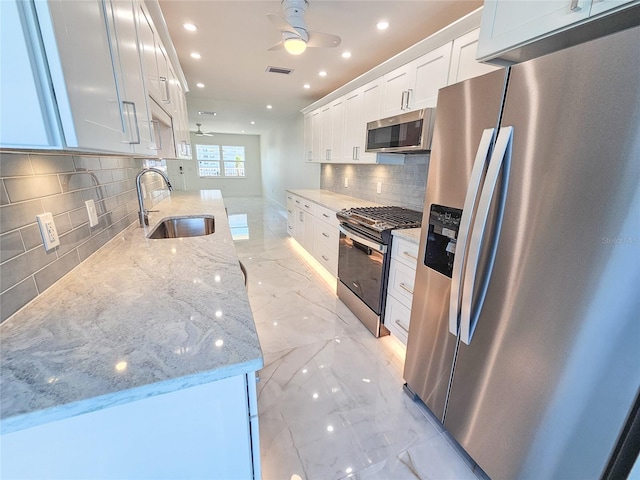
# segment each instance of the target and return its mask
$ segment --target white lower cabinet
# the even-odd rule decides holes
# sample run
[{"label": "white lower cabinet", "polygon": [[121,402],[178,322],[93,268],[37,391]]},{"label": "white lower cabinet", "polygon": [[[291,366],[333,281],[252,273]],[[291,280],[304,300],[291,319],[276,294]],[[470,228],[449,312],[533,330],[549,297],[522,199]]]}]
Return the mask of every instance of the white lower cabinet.
[{"label": "white lower cabinet", "polygon": [[410,313],[414,289],[418,252],[418,245],[401,238],[394,236],[392,242],[391,260],[388,283],[384,323],[391,333],[406,345],[407,341],[410,321]]},{"label": "white lower cabinet", "polygon": [[332,275],[337,278],[339,236],[338,223],[336,212],[321,205],[287,191],[287,232]]},{"label": "white lower cabinet", "polygon": [[156,478],[180,478],[261,479],[255,373],[249,373],[150,397],[2,435],[1,465],[3,478],[48,479],[90,478],[94,479],[125,478],[147,479]]}]

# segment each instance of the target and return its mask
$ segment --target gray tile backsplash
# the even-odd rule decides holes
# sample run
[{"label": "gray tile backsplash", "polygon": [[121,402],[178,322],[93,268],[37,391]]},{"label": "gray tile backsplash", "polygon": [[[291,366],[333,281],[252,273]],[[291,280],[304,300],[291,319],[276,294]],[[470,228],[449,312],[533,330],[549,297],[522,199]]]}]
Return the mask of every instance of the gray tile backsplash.
[{"label": "gray tile backsplash", "polygon": [[[131,157],[39,153],[29,152],[0,152],[0,323],[6,319],[60,279],[128,226],[137,221],[138,204],[135,189],[135,177],[142,168],[145,160]],[[45,252],[35,216],[46,211],[53,214],[61,245],[50,252]],[[147,195],[144,202],[148,208],[162,200],[168,193],[159,175],[145,175],[143,179]],[[84,202],[90,198],[96,202],[99,224],[90,228]]]},{"label": "gray tile backsplash", "polygon": [[[394,205],[421,211],[423,210],[428,168],[428,164],[383,165],[375,164],[360,165],[348,164],[322,164],[320,188],[385,205]],[[377,194],[377,187],[378,182],[382,183],[381,193]],[[345,188],[345,178],[349,180]]]}]

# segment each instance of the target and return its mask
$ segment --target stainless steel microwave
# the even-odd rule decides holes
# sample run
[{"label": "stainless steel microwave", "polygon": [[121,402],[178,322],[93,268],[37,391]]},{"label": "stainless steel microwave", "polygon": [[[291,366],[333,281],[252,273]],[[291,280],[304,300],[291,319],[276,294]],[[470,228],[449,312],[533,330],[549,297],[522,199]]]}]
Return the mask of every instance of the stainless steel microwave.
[{"label": "stainless steel microwave", "polygon": [[421,153],[430,151],[435,118],[435,108],[428,108],[405,113],[367,123],[366,152],[403,153]]}]

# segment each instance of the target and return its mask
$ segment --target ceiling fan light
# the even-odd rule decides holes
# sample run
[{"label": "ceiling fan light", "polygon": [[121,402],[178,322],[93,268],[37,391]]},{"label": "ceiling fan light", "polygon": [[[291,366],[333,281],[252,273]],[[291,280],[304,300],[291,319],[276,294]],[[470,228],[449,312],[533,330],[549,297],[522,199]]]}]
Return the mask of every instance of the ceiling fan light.
[{"label": "ceiling fan light", "polygon": [[289,38],[284,41],[284,47],[287,52],[293,55],[299,55],[303,53],[306,49],[307,45],[303,39],[296,37],[292,38]]}]

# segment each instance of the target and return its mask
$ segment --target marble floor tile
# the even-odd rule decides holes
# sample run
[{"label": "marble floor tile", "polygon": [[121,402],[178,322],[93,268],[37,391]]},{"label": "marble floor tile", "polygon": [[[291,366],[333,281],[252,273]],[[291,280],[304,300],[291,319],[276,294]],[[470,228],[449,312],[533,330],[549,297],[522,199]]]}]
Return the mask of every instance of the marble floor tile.
[{"label": "marble floor tile", "polygon": [[328,480],[348,478],[374,480],[476,478],[472,468],[450,443],[440,424],[415,403],[403,391],[404,348],[396,339],[389,337],[376,339],[337,297],[335,293],[297,252],[287,234],[286,218],[278,205],[262,197],[225,198],[229,214],[247,215],[248,237],[243,231],[236,242],[236,252],[248,271],[248,292],[265,360],[265,367],[259,372],[258,395],[262,472],[264,480]]}]

